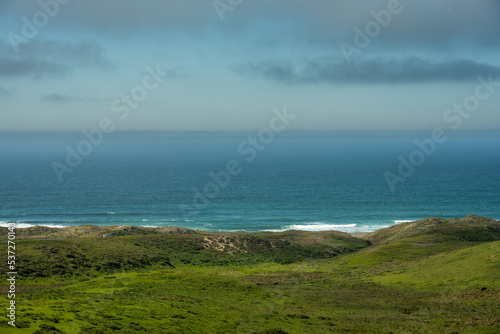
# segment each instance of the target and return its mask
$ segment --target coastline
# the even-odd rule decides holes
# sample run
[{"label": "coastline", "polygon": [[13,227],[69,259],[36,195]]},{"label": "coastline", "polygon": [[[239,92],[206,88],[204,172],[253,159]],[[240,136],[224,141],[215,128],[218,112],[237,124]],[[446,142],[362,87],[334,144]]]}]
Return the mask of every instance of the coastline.
[{"label": "coastline", "polygon": [[39,222],[12,220],[8,220],[4,218],[0,222],[0,228],[9,226],[9,224],[15,223],[17,229],[24,229],[34,227],[44,227],[62,229],[70,227],[72,228],[82,226],[98,226],[102,228],[117,226],[131,226],[145,228],[159,228],[176,227],[188,229],[196,231],[219,232],[246,232],[250,233],[267,232],[278,233],[288,231],[323,232],[324,231],[338,231],[355,235],[358,233],[372,233],[378,230],[405,222],[413,221],[415,220],[395,220],[391,222],[386,221],[373,223],[347,223],[343,224],[339,223],[312,223],[306,222],[294,224],[283,223],[280,227],[274,226],[260,226],[241,224],[230,224],[230,226],[210,224],[188,224],[180,222],[170,222],[170,224],[165,224],[165,222],[144,222],[112,221],[114,220],[104,221],[100,220],[77,223],[73,222]]},{"label": "coastline", "polygon": [[[91,237],[101,237],[128,235],[182,234],[219,235],[226,235],[230,236],[241,235],[255,235],[260,234],[281,235],[293,233],[298,233],[312,235],[317,235],[340,234],[362,239],[376,231],[351,233],[335,230],[314,231],[296,230],[272,231],[217,231],[197,230],[174,226],[152,227],[125,225],[93,225],[85,225],[58,227],[52,226],[36,225],[28,227],[17,227],[17,234],[19,238],[35,238],[39,239]],[[0,235],[7,235],[7,227],[0,227]]]},{"label": "coastline", "polygon": [[[193,234],[203,236],[227,236],[231,237],[238,236],[260,236],[265,235],[284,236],[296,234],[325,237],[323,236],[334,235],[363,239],[369,239],[373,235],[389,227],[383,227],[374,231],[354,232],[350,233],[337,230],[325,230],[317,231],[297,230],[293,229],[281,231],[246,231],[242,230],[234,231],[212,231],[196,229],[197,230],[174,226],[150,227],[126,225],[90,225],[80,225],[60,227],[50,226],[36,225],[28,227],[16,227],[16,234],[18,238],[37,239],[64,238],[93,237],[97,237],[101,238],[105,237],[129,235],[182,234]],[[416,221],[409,221],[404,223],[393,225],[402,228],[430,220],[445,221],[455,222],[461,220],[456,218],[450,220],[446,220],[441,218],[429,218]],[[0,226],[0,236],[4,236],[8,234],[9,229],[5,226]],[[468,218],[474,220],[478,219],[474,214],[461,219]],[[484,218],[493,221],[497,221],[491,218]]]}]

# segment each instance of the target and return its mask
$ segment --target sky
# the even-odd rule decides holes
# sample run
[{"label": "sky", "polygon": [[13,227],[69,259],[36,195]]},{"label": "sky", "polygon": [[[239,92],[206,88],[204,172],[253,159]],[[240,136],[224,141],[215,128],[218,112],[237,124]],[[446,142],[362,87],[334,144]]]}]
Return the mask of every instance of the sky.
[{"label": "sky", "polygon": [[[430,130],[439,127],[467,130],[494,130],[500,127],[500,0],[385,0],[381,1],[273,0],[169,0],[134,1],[130,0],[0,0],[0,131],[79,131],[100,127],[104,119],[110,120],[115,129],[127,131],[246,131],[257,130],[269,124],[278,108],[296,116],[286,130],[314,131],[389,130]],[[454,106],[469,103],[466,111],[453,110]]]}]

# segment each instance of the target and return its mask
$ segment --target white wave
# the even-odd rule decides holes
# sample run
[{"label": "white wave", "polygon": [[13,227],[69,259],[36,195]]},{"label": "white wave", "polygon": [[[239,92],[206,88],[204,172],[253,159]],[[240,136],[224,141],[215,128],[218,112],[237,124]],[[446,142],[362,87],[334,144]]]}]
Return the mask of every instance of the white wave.
[{"label": "white wave", "polygon": [[314,222],[316,223],[308,224],[296,224],[287,226],[288,231],[289,230],[293,230],[312,231],[320,231],[337,230],[342,231],[342,229],[348,229],[353,228],[357,226],[357,224],[324,224],[326,223]]},{"label": "white wave", "polygon": [[149,221],[149,219],[142,219],[143,222],[145,222]]},{"label": "white wave", "polygon": [[117,214],[115,213],[117,212],[106,212],[106,214],[113,215]]},{"label": "white wave", "polygon": [[412,222],[416,220],[394,220],[394,223],[398,224],[401,223]]},{"label": "white wave", "polygon": [[333,230],[347,233],[370,232],[374,232],[374,231],[392,226],[392,224],[388,225],[375,225],[353,224],[337,224],[315,223],[309,224],[298,224],[285,226],[280,229],[266,229],[261,231],[266,232],[283,232],[289,230],[296,230],[316,232],[327,231]]},{"label": "white wave", "polygon": [[0,227],[10,227],[10,225],[8,224],[15,223],[15,228],[27,228],[35,226],[41,226],[53,228],[62,228],[67,227],[63,225],[47,224],[32,224],[24,223],[12,222],[0,221]]}]

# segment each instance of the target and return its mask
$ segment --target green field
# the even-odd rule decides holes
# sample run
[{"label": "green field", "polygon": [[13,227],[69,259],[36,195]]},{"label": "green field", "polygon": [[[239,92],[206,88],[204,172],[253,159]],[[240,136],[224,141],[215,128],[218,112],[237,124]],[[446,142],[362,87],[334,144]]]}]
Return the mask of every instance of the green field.
[{"label": "green field", "polygon": [[[332,232],[311,233],[294,231],[282,233],[162,233],[155,231],[112,229],[108,232],[114,236],[104,238],[95,234],[64,238],[53,235],[46,241],[35,233],[22,232],[16,241],[19,276],[16,287],[16,328],[9,326],[7,317],[0,325],[0,333],[490,333],[500,333],[500,223],[490,219],[469,216],[463,219],[447,221],[436,219],[403,224],[379,231],[366,237],[371,242]],[[2,285],[2,303],[7,307],[7,287]]]}]

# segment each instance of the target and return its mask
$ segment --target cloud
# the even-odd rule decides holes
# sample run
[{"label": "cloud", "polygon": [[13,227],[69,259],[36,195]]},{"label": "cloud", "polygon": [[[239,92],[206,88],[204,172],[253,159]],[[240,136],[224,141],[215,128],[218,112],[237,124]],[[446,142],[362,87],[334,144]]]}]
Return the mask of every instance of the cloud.
[{"label": "cloud", "polygon": [[50,61],[38,60],[31,57],[29,58],[20,59],[6,58],[0,58],[0,77],[30,76],[38,78],[56,75],[66,75],[70,70],[68,66]]},{"label": "cloud", "polygon": [[437,62],[415,57],[407,57],[399,59],[381,59],[383,58],[357,60],[349,64],[337,61],[333,61],[323,58],[307,62],[300,67],[291,62],[277,61],[270,61],[252,62],[239,66],[234,69],[236,73],[248,75],[259,75],[265,78],[288,84],[360,84],[383,83],[387,84],[408,83],[423,83],[443,81],[458,82],[476,80],[478,76],[487,74],[500,75],[500,67],[464,59]]},{"label": "cloud", "polygon": [[22,47],[22,52],[28,54],[46,58],[55,59],[77,67],[91,67],[105,69],[114,68],[114,64],[106,58],[107,52],[100,44],[93,40],[85,40],[78,42],[63,42],[51,40],[34,40]]},{"label": "cloud", "polygon": [[79,100],[79,98],[72,97],[65,95],[55,93],[51,93],[43,96],[42,97],[43,100],[51,102],[68,102],[72,101]]},{"label": "cloud", "polygon": [[[159,32],[163,34],[180,31],[186,34],[201,34],[209,30],[216,30],[234,34],[239,38],[243,30],[255,30],[256,22],[267,22],[266,27],[272,27],[282,22],[291,22],[295,29],[288,31],[289,36],[295,36],[299,39],[305,38],[309,41],[323,43],[340,42],[339,38],[352,39],[354,25],[362,27],[373,18],[369,12],[387,10],[389,0],[353,1],[297,0],[244,0],[232,10],[224,13],[225,21],[220,21],[212,1],[202,0],[179,1],[150,0],[146,3],[134,0],[87,0],[85,1],[72,1],[66,5],[60,6],[60,10],[56,17],[49,22],[49,28],[63,32],[72,31],[96,32],[100,34],[119,35],[129,37],[146,30]],[[467,41],[471,43],[495,45],[500,39],[498,32],[500,25],[500,3],[495,0],[426,0],[412,1],[400,0],[402,12],[392,17],[391,22],[380,39],[389,42],[408,43],[434,46],[454,42],[458,39]],[[36,1],[19,0],[7,2],[7,7],[3,15],[13,18],[31,17],[41,9]],[[22,23],[19,18],[17,30],[21,29]],[[271,30],[269,36],[276,32]]]},{"label": "cloud", "polygon": [[[369,12],[387,10],[389,0],[354,1],[296,0],[245,0],[231,11],[224,12],[225,21],[221,22],[211,0],[175,1],[151,0],[146,4],[133,0],[88,0],[74,1],[61,7],[56,19],[50,21],[50,27],[63,32],[67,29],[75,31],[93,31],[102,34],[119,35],[127,37],[147,31],[156,31],[165,34],[176,32],[192,35],[199,35],[209,31],[214,31],[232,34],[239,39],[242,32],[255,31],[256,24],[264,22],[270,36],[277,35],[277,31],[273,29],[283,23],[289,23],[292,28],[285,32],[287,36],[312,43],[337,44],[342,41],[352,41],[354,26],[362,27],[373,18]],[[401,0],[402,13],[392,16],[391,21],[380,38],[381,45],[420,45],[420,47],[435,47],[459,43],[466,40],[468,44],[498,47],[500,22],[500,3],[495,0],[430,0],[408,1]],[[41,9],[35,1],[10,1],[10,17],[29,16]]]},{"label": "cloud", "polygon": [[87,97],[73,96],[63,94],[55,93],[51,93],[41,97],[42,100],[49,102],[73,102],[86,101],[97,100],[99,99]]},{"label": "cloud", "polygon": [[[87,0],[83,1],[72,1],[64,5],[43,31],[71,38],[75,36],[93,36],[100,41],[107,40],[120,41],[126,46],[139,41],[145,45],[149,43],[171,45],[183,39],[192,45],[207,41],[216,49],[217,42],[222,40],[247,54],[255,52],[272,53],[286,52],[324,54],[333,49],[340,53],[339,46],[342,42],[352,44],[356,34],[354,27],[364,29],[367,23],[374,20],[372,12],[378,13],[387,9],[389,0],[354,1],[296,0],[246,0],[232,10],[224,13],[225,21],[220,21],[212,1],[201,0],[183,1],[150,0],[146,4],[133,0]],[[423,55],[432,53],[440,55],[460,54],[460,57],[488,60],[483,58],[494,52],[496,57],[500,48],[500,2],[493,0],[429,0],[409,1],[401,0],[402,13],[391,16],[390,22],[363,52],[372,56],[383,53],[397,56],[402,53]],[[7,2],[6,10],[0,13],[0,21],[13,22],[6,30],[21,34],[22,17],[30,18],[41,8],[36,1],[21,0]],[[84,62],[96,65],[111,65],[103,48],[94,41],[85,46],[72,48],[75,59],[80,58],[80,66]],[[29,53],[37,40],[30,40],[29,44],[22,46]]]},{"label": "cloud", "polygon": [[2,97],[6,97],[10,96],[9,92],[4,88],[0,86],[0,98]]},{"label": "cloud", "polygon": [[94,41],[69,42],[60,42],[49,40],[34,40],[24,45],[21,52],[16,55],[8,45],[0,40],[0,77],[6,77],[29,76],[35,78],[40,78],[58,76],[64,76],[72,73],[75,69],[84,68],[113,69],[115,65],[106,58],[106,51],[101,45]]}]

